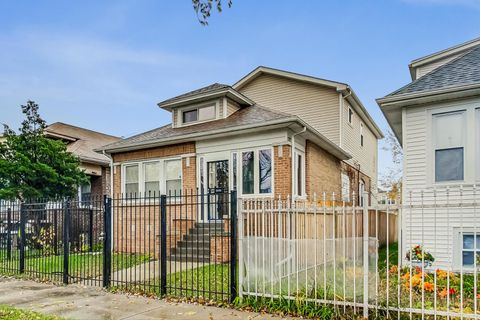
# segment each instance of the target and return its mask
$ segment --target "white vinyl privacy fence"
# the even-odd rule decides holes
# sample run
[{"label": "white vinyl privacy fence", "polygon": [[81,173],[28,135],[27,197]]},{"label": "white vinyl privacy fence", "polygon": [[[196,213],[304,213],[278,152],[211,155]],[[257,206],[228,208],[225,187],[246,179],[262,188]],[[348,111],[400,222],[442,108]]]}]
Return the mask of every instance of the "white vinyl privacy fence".
[{"label": "white vinyl privacy fence", "polygon": [[[241,297],[249,296],[271,299],[280,298],[334,306],[337,312],[351,312],[362,316],[383,315],[394,319],[403,316],[414,318],[480,318],[477,269],[477,245],[480,253],[480,236],[477,244],[476,225],[479,217],[471,216],[469,221],[460,222],[457,215],[455,222],[448,223],[445,219],[438,225],[424,217],[424,224],[410,229],[405,226],[422,219],[422,212],[433,210],[440,212],[446,208],[443,197],[436,191],[429,199],[438,198],[438,203],[420,201],[427,198],[426,192],[418,192],[419,202],[400,205],[368,203],[360,207],[355,204],[335,201],[334,196],[300,200],[261,198],[243,198],[239,203],[239,293]],[[443,259],[435,260],[434,244],[437,234],[449,233],[453,230],[459,231],[457,227],[462,222],[465,226],[457,238],[461,240],[459,246],[460,264],[457,269],[453,256],[447,264]],[[476,202],[468,201],[464,202],[458,197],[453,197],[448,204],[449,211],[461,208],[476,212]],[[448,256],[448,252],[442,252],[441,257]],[[455,250],[452,242],[448,247]],[[473,263],[467,268],[464,263]]]}]

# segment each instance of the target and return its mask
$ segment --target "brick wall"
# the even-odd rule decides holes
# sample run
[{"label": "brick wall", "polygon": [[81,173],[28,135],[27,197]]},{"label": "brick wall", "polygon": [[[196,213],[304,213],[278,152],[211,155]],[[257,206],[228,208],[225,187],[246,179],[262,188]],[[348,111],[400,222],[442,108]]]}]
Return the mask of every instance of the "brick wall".
[{"label": "brick wall", "polygon": [[319,198],[325,192],[327,193],[327,197],[330,198],[333,192],[340,197],[341,187],[341,172],[342,166],[340,160],[318,146],[307,140],[306,145],[305,159],[306,161],[306,192],[309,197],[312,197],[315,192]]},{"label": "brick wall", "polygon": [[291,146],[287,145],[281,146],[283,155],[279,156],[279,146],[274,147],[274,185],[275,197],[279,198],[279,196],[283,199],[292,194],[291,187],[291,150]]},{"label": "brick wall", "polygon": [[[139,200],[135,203],[126,204],[119,201],[114,202],[114,251],[121,252],[149,253],[154,256],[159,254],[160,227],[160,207],[158,203],[151,205],[145,201]],[[196,194],[196,157],[192,156],[188,158],[182,158],[182,167],[183,197],[181,202],[176,204],[168,204],[167,209],[167,254],[170,254],[170,250],[176,246],[177,241],[181,239],[193,225],[197,217],[196,207],[195,203],[197,199],[187,195]],[[195,153],[195,143],[185,143],[179,145],[154,148],[116,154],[113,155],[114,163],[121,163],[125,161],[139,161]],[[114,198],[118,198],[121,191],[121,165],[116,165],[113,174]]]}]

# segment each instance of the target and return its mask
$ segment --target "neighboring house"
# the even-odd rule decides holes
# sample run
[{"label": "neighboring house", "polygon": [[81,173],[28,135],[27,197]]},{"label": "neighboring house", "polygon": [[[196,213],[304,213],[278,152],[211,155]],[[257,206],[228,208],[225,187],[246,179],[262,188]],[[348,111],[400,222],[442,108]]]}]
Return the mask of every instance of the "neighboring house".
[{"label": "neighboring house", "polygon": [[7,139],[2,135],[0,135],[0,143],[1,143]]},{"label": "neighboring house", "polygon": [[403,251],[416,244],[424,244],[425,250],[429,251],[435,256],[437,265],[454,268],[471,268],[480,250],[480,237],[477,246],[474,241],[476,230],[480,225],[480,216],[475,205],[480,199],[479,193],[474,185],[480,182],[480,38],[468,42],[415,60],[409,65],[412,78],[411,83],[377,101],[404,150],[404,163],[402,201],[405,206],[403,213]]},{"label": "neighboring house", "polygon": [[110,158],[105,155],[97,153],[94,150],[106,144],[112,143],[121,139],[121,138],[70,125],[59,122],[57,122],[48,126],[44,131],[46,136],[53,139],[58,139],[64,141],[67,145],[67,150],[77,156],[81,162],[80,167],[88,175],[89,182],[79,187],[79,199],[82,201],[88,201],[88,199],[110,194]]},{"label": "neighboring house", "polygon": [[[383,135],[351,88],[346,84],[264,67],[259,67],[233,85],[214,84],[164,101],[157,105],[172,114],[172,123],[103,147],[104,151],[112,156],[114,163],[114,193],[131,193],[144,194],[154,190],[161,193],[179,192],[183,190],[238,190],[239,196],[307,197],[321,199],[324,191],[330,200],[335,192],[336,201],[359,202],[358,193],[365,191],[376,193],[377,166],[377,142]],[[354,191],[357,199],[351,199]]]}]

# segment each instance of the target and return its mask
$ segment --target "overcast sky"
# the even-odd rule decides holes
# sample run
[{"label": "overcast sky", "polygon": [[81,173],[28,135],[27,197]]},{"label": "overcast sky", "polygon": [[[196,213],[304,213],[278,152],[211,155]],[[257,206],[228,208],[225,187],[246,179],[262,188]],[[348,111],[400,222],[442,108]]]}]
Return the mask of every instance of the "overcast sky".
[{"label": "overcast sky", "polygon": [[[233,7],[213,16],[208,27],[199,25],[189,0],[71,1],[0,1],[0,122],[17,128],[21,120],[20,105],[31,99],[40,104],[41,115],[49,122],[60,121],[124,137],[164,125],[170,121],[169,114],[156,106],[157,102],[214,82],[231,84],[259,65],[263,65],[348,83],[352,86],[382,130],[386,131],[388,126],[374,99],[383,96],[409,82],[408,63],[413,59],[480,36],[480,0],[354,0],[332,1],[283,1],[233,0]],[[389,156],[380,150],[380,171],[390,164]]]}]

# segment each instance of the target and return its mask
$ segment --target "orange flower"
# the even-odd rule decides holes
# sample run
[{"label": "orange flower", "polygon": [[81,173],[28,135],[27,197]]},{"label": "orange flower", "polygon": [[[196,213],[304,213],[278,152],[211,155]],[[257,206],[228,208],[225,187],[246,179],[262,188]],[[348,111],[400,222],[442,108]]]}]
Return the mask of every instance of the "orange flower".
[{"label": "orange flower", "polygon": [[389,268],[389,273],[394,274],[396,274],[398,272],[398,268],[397,265],[392,265],[390,269]]},{"label": "orange flower", "polygon": [[415,275],[411,278],[411,283],[413,288],[414,288],[420,285],[422,281],[422,279],[421,275],[417,274]]},{"label": "orange flower", "polygon": [[410,273],[408,272],[406,273],[401,277],[402,279],[403,280],[408,281],[410,278]]},{"label": "orange flower", "polygon": [[437,278],[440,280],[446,279],[448,274],[446,271],[439,269],[436,270]]},{"label": "orange flower", "polygon": [[445,288],[443,288],[438,294],[441,298],[445,298],[448,294],[448,290]]},{"label": "orange flower", "polygon": [[427,292],[433,292],[434,290],[434,284],[430,282],[425,282],[423,286],[424,290]]}]

